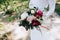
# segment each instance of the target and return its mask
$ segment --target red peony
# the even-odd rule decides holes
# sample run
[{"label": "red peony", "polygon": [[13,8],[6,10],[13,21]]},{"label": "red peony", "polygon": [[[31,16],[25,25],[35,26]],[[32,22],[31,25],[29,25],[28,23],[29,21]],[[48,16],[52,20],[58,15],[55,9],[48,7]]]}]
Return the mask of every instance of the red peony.
[{"label": "red peony", "polygon": [[32,20],[32,26],[36,26],[41,25],[39,21],[35,20]]},{"label": "red peony", "polygon": [[34,16],[37,18],[42,17],[43,16],[43,12],[39,10]]}]

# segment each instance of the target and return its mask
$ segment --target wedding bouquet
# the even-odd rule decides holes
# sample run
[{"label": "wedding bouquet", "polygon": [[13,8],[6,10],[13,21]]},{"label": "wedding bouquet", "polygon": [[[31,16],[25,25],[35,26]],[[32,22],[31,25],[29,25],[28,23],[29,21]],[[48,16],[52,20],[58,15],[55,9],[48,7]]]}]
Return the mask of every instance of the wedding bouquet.
[{"label": "wedding bouquet", "polygon": [[43,15],[43,13],[40,9],[39,11],[35,6],[33,9],[29,9],[29,10],[24,12],[24,13],[21,14],[21,21],[19,25],[25,27],[27,29],[25,30],[32,29],[35,27],[37,27],[35,28],[39,27],[39,24],[40,26],[43,20],[42,17]]}]

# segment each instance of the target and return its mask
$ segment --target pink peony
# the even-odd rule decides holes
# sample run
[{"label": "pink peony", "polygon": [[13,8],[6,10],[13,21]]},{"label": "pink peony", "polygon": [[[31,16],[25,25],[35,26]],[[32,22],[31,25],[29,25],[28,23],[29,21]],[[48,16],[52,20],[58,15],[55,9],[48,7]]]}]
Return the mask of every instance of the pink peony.
[{"label": "pink peony", "polygon": [[40,22],[36,20],[32,20],[32,26],[36,26],[40,25]]}]

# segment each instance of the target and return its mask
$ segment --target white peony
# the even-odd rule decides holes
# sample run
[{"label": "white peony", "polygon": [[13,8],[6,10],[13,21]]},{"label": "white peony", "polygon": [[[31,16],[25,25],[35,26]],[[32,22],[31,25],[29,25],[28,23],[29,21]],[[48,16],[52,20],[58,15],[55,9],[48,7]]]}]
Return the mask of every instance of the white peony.
[{"label": "white peony", "polygon": [[25,11],[21,16],[21,20],[24,20],[28,15],[27,11],[26,13]]},{"label": "white peony", "polygon": [[34,14],[36,12],[33,10],[31,10],[31,13]]}]

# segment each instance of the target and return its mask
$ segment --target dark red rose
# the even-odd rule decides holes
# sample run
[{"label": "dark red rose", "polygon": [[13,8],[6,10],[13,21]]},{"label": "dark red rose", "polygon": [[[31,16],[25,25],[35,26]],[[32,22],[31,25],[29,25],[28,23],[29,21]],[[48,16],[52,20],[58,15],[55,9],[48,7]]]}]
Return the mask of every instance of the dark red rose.
[{"label": "dark red rose", "polygon": [[37,13],[40,17],[43,16],[43,12],[39,10]]},{"label": "dark red rose", "polygon": [[43,16],[43,12],[39,10],[34,16],[37,18],[42,17]]},{"label": "dark red rose", "polygon": [[40,25],[40,22],[36,20],[32,20],[32,24],[31,22],[32,26],[36,26]]}]

